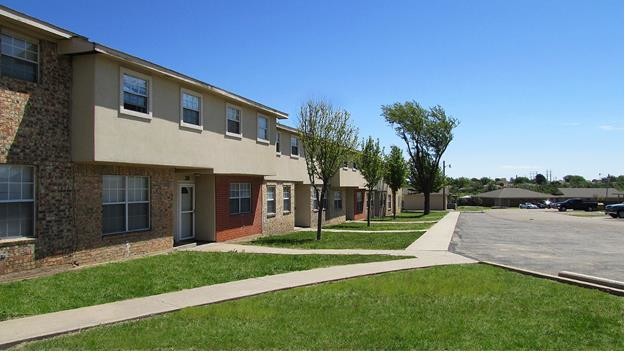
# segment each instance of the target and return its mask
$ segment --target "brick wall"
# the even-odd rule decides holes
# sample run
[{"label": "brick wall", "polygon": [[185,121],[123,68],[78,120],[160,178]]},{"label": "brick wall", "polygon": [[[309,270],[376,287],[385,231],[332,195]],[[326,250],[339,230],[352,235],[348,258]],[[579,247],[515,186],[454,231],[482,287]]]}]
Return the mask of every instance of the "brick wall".
[{"label": "brick wall", "polygon": [[[103,165],[75,164],[74,173],[76,239],[75,251],[72,255],[72,260],[81,263],[88,263],[114,260],[169,249],[173,247],[173,209],[176,178],[173,168],[155,168]],[[102,175],[148,176],[150,185],[150,230],[102,236]]]},{"label": "brick wall", "polygon": [[[262,215],[261,192],[263,181],[262,177],[239,176],[229,175],[215,175],[215,198],[216,230],[216,241],[224,241],[246,236],[258,234],[262,234]],[[229,207],[230,183],[251,183],[251,212],[246,214],[230,215]]]},{"label": "brick wall", "polygon": [[[295,184],[287,182],[275,182],[266,182],[262,187],[262,208],[263,234],[276,234],[285,233],[293,231],[295,222],[294,212],[295,206]],[[275,215],[268,215],[266,198],[268,185],[276,186],[276,210]],[[283,207],[283,194],[284,186],[291,186],[291,208],[290,212],[285,213]]]},{"label": "brick wall", "polygon": [[[0,164],[31,165],[35,167],[35,194],[36,200],[35,229],[36,240],[20,244],[0,242],[0,252],[5,252],[4,259],[0,259],[0,274],[35,267],[34,261],[43,259],[50,256],[63,257],[72,251],[74,239],[74,227],[72,213],[72,171],[70,141],[70,109],[72,65],[69,57],[57,56],[56,43],[40,40],[40,80],[36,83],[23,81],[0,76]],[[11,260],[19,253],[20,260]],[[26,260],[30,255],[31,261]]]}]

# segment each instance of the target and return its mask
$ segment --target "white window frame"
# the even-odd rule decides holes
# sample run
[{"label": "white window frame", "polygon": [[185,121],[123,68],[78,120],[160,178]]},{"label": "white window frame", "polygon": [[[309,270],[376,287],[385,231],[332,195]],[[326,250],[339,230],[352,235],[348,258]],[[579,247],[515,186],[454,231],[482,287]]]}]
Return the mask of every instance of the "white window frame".
[{"label": "white window frame", "polygon": [[281,156],[282,154],[281,137],[281,133],[278,131],[276,131],[276,142],[275,140],[276,146],[276,152],[275,152],[277,156]]},{"label": "white window frame", "polygon": [[[283,214],[287,214],[291,213],[292,205],[292,189],[291,185],[283,185]],[[284,206],[284,204],[287,199],[289,203],[289,207],[287,210]],[[288,193],[288,197],[286,197],[285,190],[287,187],[289,191]]]},{"label": "white window frame", "polygon": [[[225,112],[225,134],[228,136],[236,137],[240,139],[241,137],[242,139],[243,125],[243,110],[238,106],[228,103],[226,103]],[[228,131],[228,109],[230,108],[235,109],[239,111],[239,131],[240,129],[239,134]]]},{"label": "white window frame", "polygon": [[[253,192],[251,187],[251,183],[247,182],[235,182],[233,183],[229,183],[229,190],[228,188],[229,198],[228,206],[229,210],[229,215],[233,216],[237,215],[248,214],[252,213],[252,200]],[[250,210],[246,212],[241,212],[241,199],[244,199],[248,197],[241,197],[241,185],[245,185],[245,184],[249,185]],[[232,200],[233,199],[237,199],[239,204],[238,211],[237,213],[231,213],[230,210],[230,200]],[[230,196],[230,190],[233,185],[238,185],[239,192],[238,193],[238,197],[234,197]]]},{"label": "white window frame", "polygon": [[[2,28],[0,28],[0,33],[19,39],[26,41],[32,42],[32,43],[37,45],[37,62],[24,58],[14,57],[13,55],[1,54],[0,50],[0,56],[2,55],[6,55],[19,60],[23,60],[37,65],[37,81],[27,81],[25,82],[38,83],[41,81],[41,64],[40,66],[41,58],[41,42],[37,39],[21,34]],[[13,79],[23,81],[19,79],[14,78],[10,78]],[[0,76],[3,76],[1,72],[0,71]]]},{"label": "white window frame", "polygon": [[[190,90],[181,87],[180,92],[180,126],[201,131],[203,130],[203,98],[201,93]],[[184,122],[184,104],[183,98],[185,94],[199,98],[199,125]]]},{"label": "white window frame", "polygon": [[[102,236],[106,236],[118,234],[124,234],[129,233],[142,232],[147,231],[151,229],[151,180],[149,176],[139,175],[117,175],[107,174],[102,176],[102,183],[105,176],[123,177],[125,184],[125,191],[124,189],[125,197],[124,202],[102,202],[102,196],[101,199],[101,206],[110,205],[114,205],[125,204],[125,231],[106,233],[102,232]],[[148,227],[146,228],[129,230],[128,227],[128,212],[129,208],[128,205],[133,204],[139,204],[142,203],[148,203]],[[138,177],[147,178],[147,183],[148,187],[147,194],[147,201],[129,201],[128,198],[128,177]],[[104,222],[103,217],[101,222]]]},{"label": "white window frame", "polygon": [[[36,183],[37,178],[35,166],[27,165],[18,165],[8,164],[7,167],[31,168],[33,177],[32,184],[32,198],[30,199],[8,200],[0,200],[0,203],[15,203],[32,202],[32,218],[33,222],[32,226],[33,232],[32,236],[30,236],[14,235],[16,236],[8,235],[5,237],[0,237],[0,239],[30,238],[36,238]],[[20,194],[21,192],[22,186],[24,183],[20,179]],[[12,183],[10,180],[8,184]]]},{"label": "white window frame", "polygon": [[[267,213],[267,217],[272,217],[276,215],[277,211],[277,188],[275,184],[271,184],[267,185],[266,199]],[[274,208],[273,212],[269,212],[269,201],[273,201],[274,205]],[[274,198],[270,199],[269,194],[269,189],[272,188],[273,190],[273,197]]]},{"label": "white window frame", "polygon": [[[256,129],[257,137],[257,141],[262,143],[264,144],[268,144],[270,143],[269,138],[269,133],[270,127],[269,118],[266,116],[261,114],[257,114],[257,125]],[[266,121],[266,131],[265,136],[267,138],[262,138],[258,135],[260,126],[260,120],[263,119]]]},{"label": "white window frame", "polygon": [[[342,196],[342,191],[338,190],[339,191],[335,190],[334,193],[333,205],[335,210],[341,210],[343,209]],[[336,207],[337,201],[341,201],[341,207],[339,208]],[[338,199],[337,197],[338,194]]]},{"label": "white window frame", "polygon": [[[290,154],[292,158],[299,158],[300,154],[300,148],[299,139],[295,136],[291,135],[290,138]],[[296,146],[297,148],[297,154],[293,154],[293,147]],[[294,143],[293,143],[295,140],[295,146]]]},{"label": "white window frame", "polygon": [[[119,110],[120,114],[122,114],[137,117],[148,120],[151,120],[153,115],[152,107],[153,95],[152,88],[153,84],[152,77],[120,66],[119,83]],[[148,98],[147,96],[148,103],[147,108],[148,112],[146,113],[138,112],[133,110],[125,109],[124,106],[124,94],[123,79],[124,75],[134,76],[134,77],[145,80],[147,81],[148,89]]]}]

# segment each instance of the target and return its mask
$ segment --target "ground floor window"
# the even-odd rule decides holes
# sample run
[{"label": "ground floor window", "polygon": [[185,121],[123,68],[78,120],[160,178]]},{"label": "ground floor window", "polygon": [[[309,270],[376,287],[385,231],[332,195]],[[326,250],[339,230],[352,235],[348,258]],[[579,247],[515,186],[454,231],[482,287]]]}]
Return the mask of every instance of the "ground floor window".
[{"label": "ground floor window", "polygon": [[229,209],[231,215],[242,214],[251,212],[251,183],[231,183],[230,186]]},{"label": "ground floor window", "polygon": [[267,211],[268,215],[274,215],[276,212],[276,186],[267,186]]},{"label": "ground floor window", "polygon": [[283,186],[283,212],[286,213],[291,212],[291,186]]},{"label": "ground floor window", "polygon": [[387,195],[387,208],[390,209],[392,208],[392,200],[391,195]]},{"label": "ground floor window", "polygon": [[356,194],[356,212],[358,213],[362,213],[363,211],[364,202],[363,201],[363,192],[359,191],[357,191]]},{"label": "ground floor window", "polygon": [[335,191],[334,194],[334,209],[337,210],[341,210],[342,208],[342,195],[341,191]]},{"label": "ground floor window", "polygon": [[[312,209],[314,210],[318,210],[319,208],[319,204],[317,199],[316,196],[319,191],[314,187],[311,187],[311,191]],[[326,194],[324,195],[323,206],[324,211],[327,207],[327,191]]]},{"label": "ground floor window", "polygon": [[149,178],[144,176],[130,176],[104,175],[102,183],[102,234],[110,234],[128,232],[133,231],[146,230],[150,229],[150,201]]},{"label": "ground floor window", "polygon": [[29,166],[4,165],[0,165],[0,238],[17,237],[34,237],[34,168]]}]

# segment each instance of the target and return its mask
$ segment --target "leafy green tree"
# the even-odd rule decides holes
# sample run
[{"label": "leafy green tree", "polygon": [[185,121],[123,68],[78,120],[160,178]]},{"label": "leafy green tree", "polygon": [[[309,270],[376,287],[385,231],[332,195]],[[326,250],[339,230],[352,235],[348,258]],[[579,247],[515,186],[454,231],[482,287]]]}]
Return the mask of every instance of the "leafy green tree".
[{"label": "leafy green tree", "polygon": [[430,214],[430,195],[435,188],[436,179],[440,173],[439,167],[440,161],[449,144],[453,139],[452,131],[460,123],[455,118],[448,116],[442,106],[435,106],[429,109],[422,108],[416,101],[402,103],[395,103],[391,105],[382,106],[382,115],[395,129],[398,136],[404,140],[410,160],[410,175],[416,180],[424,195],[424,214]]},{"label": "leafy green tree", "polygon": [[371,214],[371,197],[375,188],[376,188],[382,179],[384,174],[384,163],[383,152],[379,144],[379,140],[374,140],[370,136],[367,140],[362,142],[362,150],[359,156],[360,171],[366,183],[365,185],[368,191],[367,202],[367,226],[370,226]]},{"label": "leafy green tree", "polygon": [[543,185],[547,183],[547,180],[545,176],[541,174],[537,174],[535,177],[535,183],[539,185]]},{"label": "leafy green tree", "polygon": [[396,192],[405,185],[408,172],[408,169],[400,148],[396,146],[391,146],[390,154],[385,157],[385,163],[384,182],[388,185],[392,192],[392,197],[393,203],[392,208],[394,220],[396,217]]},{"label": "leafy green tree", "polygon": [[529,178],[525,177],[516,177],[513,182],[516,185],[523,184],[527,184],[531,182]]},{"label": "leafy green tree", "polygon": [[589,186],[590,184],[583,176],[575,175],[567,175],[563,178],[568,187],[575,187],[584,188]]},{"label": "leafy green tree", "polygon": [[[311,101],[306,103],[300,108],[298,126],[310,182],[314,189],[315,197],[320,208],[323,207],[325,195],[330,187],[330,180],[338,171],[341,166],[352,158],[352,154],[357,146],[357,130],[353,125],[348,112],[341,109],[336,109],[329,103],[322,101]],[[322,208],[317,214],[317,240],[321,240]],[[322,183],[319,191],[318,181]]]}]

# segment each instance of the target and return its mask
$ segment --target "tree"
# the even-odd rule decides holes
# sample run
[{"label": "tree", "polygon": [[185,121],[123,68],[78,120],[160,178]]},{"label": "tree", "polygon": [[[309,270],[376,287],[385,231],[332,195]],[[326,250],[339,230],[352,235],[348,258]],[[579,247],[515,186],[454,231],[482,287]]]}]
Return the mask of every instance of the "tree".
[{"label": "tree", "polygon": [[392,192],[392,197],[393,203],[392,208],[394,220],[396,217],[396,192],[405,185],[408,172],[408,169],[400,148],[396,146],[391,146],[391,150],[389,154],[385,159],[384,182],[388,185]]},{"label": "tree", "polygon": [[[408,163],[408,182],[410,186],[410,189],[417,193],[424,193],[425,194],[424,189],[421,183],[417,169],[413,164],[412,159]],[[432,187],[432,191],[437,191],[442,188],[444,184],[444,180],[442,174],[442,170],[440,167],[433,178]]]},{"label": "tree", "polygon": [[[350,115],[346,110],[336,109],[329,103],[322,101],[311,101],[304,104],[300,109],[298,126],[310,182],[314,189],[315,197],[320,208],[318,214],[316,240],[321,240],[321,228],[324,199],[330,186],[330,180],[338,171],[341,166],[350,159],[357,146],[357,130],[350,121]],[[321,182],[321,190],[319,190],[317,181]]]},{"label": "tree", "polygon": [[547,183],[547,180],[545,176],[541,174],[536,174],[535,179],[535,183],[539,185],[542,185]]},{"label": "tree", "polygon": [[530,179],[526,177],[516,177],[513,182],[516,185],[521,184],[525,184],[530,183]]},{"label": "tree", "polygon": [[366,183],[365,185],[368,191],[367,204],[367,226],[370,226],[371,214],[371,196],[374,190],[382,179],[384,172],[384,160],[382,151],[379,144],[379,140],[374,141],[372,137],[370,137],[362,143],[362,151],[359,156],[360,171]]},{"label": "tree", "polygon": [[569,187],[579,187],[583,188],[589,186],[589,182],[582,176],[576,175],[567,175],[563,178],[566,183],[567,183]]},{"label": "tree", "polygon": [[430,214],[430,197],[438,174],[440,174],[439,165],[442,156],[453,138],[452,130],[459,124],[455,118],[447,115],[444,109],[440,106],[436,106],[429,109],[422,108],[416,101],[402,103],[395,103],[391,105],[382,106],[382,115],[395,129],[398,136],[403,139],[407,146],[407,151],[411,161],[411,175],[418,180],[418,184],[424,195],[424,214]]}]

